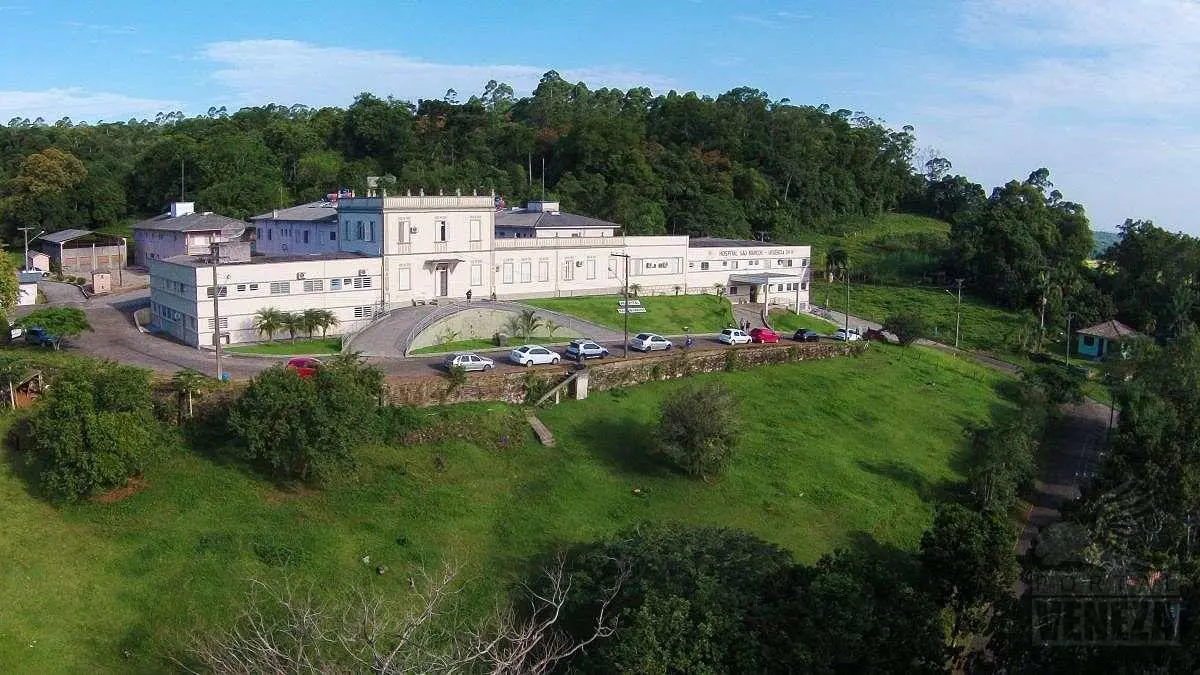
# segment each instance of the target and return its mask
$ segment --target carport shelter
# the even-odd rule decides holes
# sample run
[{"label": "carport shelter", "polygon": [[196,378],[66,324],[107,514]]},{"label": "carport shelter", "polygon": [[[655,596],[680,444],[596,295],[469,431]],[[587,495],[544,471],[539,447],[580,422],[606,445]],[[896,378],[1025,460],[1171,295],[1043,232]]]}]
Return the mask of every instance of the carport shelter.
[{"label": "carport shelter", "polygon": [[74,229],[67,229],[42,235],[35,240],[37,248],[50,257],[52,271],[56,269],[67,275],[87,276],[96,271],[116,272],[124,265],[126,258],[126,241],[124,237],[104,234],[88,230]]}]

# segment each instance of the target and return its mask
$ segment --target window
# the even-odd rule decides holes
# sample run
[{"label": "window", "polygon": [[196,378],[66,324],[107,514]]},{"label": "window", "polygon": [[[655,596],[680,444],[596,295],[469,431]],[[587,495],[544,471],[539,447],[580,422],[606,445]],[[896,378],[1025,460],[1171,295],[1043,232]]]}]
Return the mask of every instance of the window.
[{"label": "window", "polygon": [[273,239],[273,229],[268,227],[267,232],[267,240],[270,241]]},{"label": "window", "polygon": [[563,279],[569,281],[574,280],[574,272],[575,264],[573,259],[568,258],[564,263],[563,275]]},{"label": "window", "polygon": [[306,229],[303,232],[303,241],[304,245],[309,243],[310,235],[310,231]]},{"label": "window", "polygon": [[344,224],[344,230],[343,239],[348,240],[352,239],[352,228],[353,224],[347,220]]},{"label": "window", "polygon": [[[228,329],[228,317],[220,317],[220,329]],[[207,326],[210,330],[214,329],[214,321],[211,317],[207,321]]]},{"label": "window", "polygon": [[470,272],[470,286],[482,286],[482,264],[477,262],[471,263]]},{"label": "window", "polygon": [[354,307],[353,314],[354,318],[369,318],[373,316],[374,310],[373,306],[367,305],[369,306],[364,306]]},{"label": "window", "polygon": [[259,290],[259,284],[249,284],[249,290],[251,291],[255,291]]},{"label": "window", "polygon": [[538,266],[538,282],[549,282],[549,259],[540,259]]},{"label": "window", "polygon": [[723,259],[722,263],[722,267],[728,267],[728,261],[724,261]]},{"label": "window", "polygon": [[397,223],[397,234],[398,236],[397,241],[402,244],[410,241],[410,220],[406,218],[400,218]]},{"label": "window", "polygon": [[336,241],[337,237],[337,233],[336,230],[331,230],[329,233],[329,240],[334,241]]},{"label": "window", "polygon": [[609,279],[617,277],[617,264],[615,260],[610,259],[608,265],[608,275]]},{"label": "window", "polygon": [[802,262],[802,267],[807,267],[809,264],[809,258],[803,258],[801,262]]},{"label": "window", "polygon": [[520,264],[520,281],[523,283],[528,283],[532,281],[532,264],[528,261],[522,261]]},{"label": "window", "polygon": [[366,224],[366,241],[374,241],[375,223],[374,221],[368,221]]},{"label": "window", "polygon": [[473,217],[470,221],[470,241],[481,241],[481,219],[477,217]]},{"label": "window", "polygon": [[401,264],[398,269],[398,274],[397,278],[398,282],[398,290],[405,291],[411,289],[411,264]]},{"label": "window", "polygon": [[701,262],[700,265],[700,269],[703,271],[709,270],[710,266],[708,262]]},{"label": "window", "polygon": [[290,282],[271,282],[269,288],[270,295],[275,295],[290,294]]},{"label": "window", "polygon": [[339,277],[338,279],[330,279],[330,290],[332,291],[341,290],[342,286],[342,281]]},{"label": "window", "polygon": [[324,281],[320,279],[315,280],[305,280],[303,284],[304,292],[323,292],[324,288]]},{"label": "window", "polygon": [[800,286],[801,290],[807,290],[808,286],[808,282],[801,282]]},{"label": "window", "polygon": [[595,258],[589,257],[586,261],[586,278],[591,280],[596,278],[596,262]]},{"label": "window", "polygon": [[[227,297],[228,286],[220,286],[220,297]],[[214,295],[214,288],[210,286],[211,287],[206,288],[206,294],[208,298],[212,298]]]},{"label": "window", "polygon": [[779,259],[775,261],[777,267],[792,267],[794,261],[790,259]]},{"label": "window", "polygon": [[782,284],[778,284],[777,287],[777,291],[781,292],[784,291],[784,285]]},{"label": "window", "polygon": [[502,266],[502,282],[506,284],[513,283],[513,263],[510,261],[505,261]]},{"label": "window", "polygon": [[435,220],[435,226],[437,229],[438,237],[437,242],[447,242],[447,225],[446,220],[443,218]]},{"label": "window", "polygon": [[247,288],[245,284],[240,284],[235,287],[238,292],[242,292],[246,291],[246,287]]},{"label": "window", "polygon": [[738,287],[736,286],[730,286],[729,289],[729,294],[732,295],[736,295],[738,292]]},{"label": "window", "polygon": [[371,288],[372,284],[371,277],[361,276],[353,278],[353,288],[358,289]]},{"label": "window", "polygon": [[1090,347],[1094,346],[1095,342],[1095,338],[1089,335],[1085,335],[1083,339],[1084,345]]},{"label": "window", "polygon": [[364,239],[365,235],[365,229],[363,221],[357,221],[355,229],[355,238],[360,241]]},{"label": "window", "polygon": [[739,267],[739,261],[737,260],[732,260],[730,265],[731,270],[732,269],[738,269]]}]

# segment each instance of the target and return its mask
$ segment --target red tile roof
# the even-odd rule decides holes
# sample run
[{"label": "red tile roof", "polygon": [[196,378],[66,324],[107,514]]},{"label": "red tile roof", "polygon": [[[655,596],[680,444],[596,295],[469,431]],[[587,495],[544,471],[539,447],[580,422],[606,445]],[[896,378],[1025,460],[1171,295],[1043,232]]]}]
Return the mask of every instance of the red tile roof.
[{"label": "red tile roof", "polygon": [[1096,325],[1081,329],[1077,331],[1079,334],[1105,338],[1111,340],[1120,340],[1137,337],[1139,334],[1127,325],[1115,320],[1109,320]]}]

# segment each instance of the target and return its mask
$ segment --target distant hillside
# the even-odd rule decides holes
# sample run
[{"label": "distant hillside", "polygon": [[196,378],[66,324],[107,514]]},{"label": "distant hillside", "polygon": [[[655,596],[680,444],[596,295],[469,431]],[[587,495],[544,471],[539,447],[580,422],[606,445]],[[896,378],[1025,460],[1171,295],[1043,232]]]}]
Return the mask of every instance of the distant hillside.
[{"label": "distant hillside", "polygon": [[1091,257],[1095,258],[1099,256],[1110,247],[1114,245],[1120,241],[1120,234],[1115,232],[1093,231],[1093,239],[1094,243]]}]

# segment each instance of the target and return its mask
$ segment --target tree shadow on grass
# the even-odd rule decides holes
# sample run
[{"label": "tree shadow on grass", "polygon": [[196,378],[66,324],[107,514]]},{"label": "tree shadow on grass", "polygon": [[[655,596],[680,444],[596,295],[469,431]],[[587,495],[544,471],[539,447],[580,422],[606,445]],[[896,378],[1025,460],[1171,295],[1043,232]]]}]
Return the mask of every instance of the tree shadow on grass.
[{"label": "tree shadow on grass", "polygon": [[952,500],[960,496],[961,487],[959,482],[946,480],[932,481],[910,466],[897,460],[887,460],[879,462],[872,462],[860,460],[856,463],[860,468],[875,475],[889,479],[914,491],[923,501],[931,503]]},{"label": "tree shadow on grass", "polygon": [[13,422],[4,438],[4,460],[9,466],[11,473],[21,480],[27,493],[32,497],[40,500],[53,501],[46,495],[41,486],[39,477],[42,467],[40,463],[33,458],[29,442],[28,418],[20,417]]},{"label": "tree shadow on grass", "polygon": [[672,470],[654,454],[654,428],[652,424],[629,416],[613,417],[601,416],[574,428],[571,433],[573,439],[583,447],[591,451],[611,468],[619,472],[647,475],[668,475]]}]

